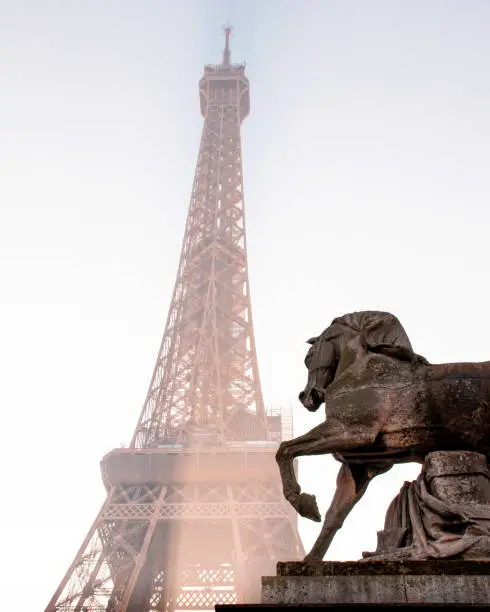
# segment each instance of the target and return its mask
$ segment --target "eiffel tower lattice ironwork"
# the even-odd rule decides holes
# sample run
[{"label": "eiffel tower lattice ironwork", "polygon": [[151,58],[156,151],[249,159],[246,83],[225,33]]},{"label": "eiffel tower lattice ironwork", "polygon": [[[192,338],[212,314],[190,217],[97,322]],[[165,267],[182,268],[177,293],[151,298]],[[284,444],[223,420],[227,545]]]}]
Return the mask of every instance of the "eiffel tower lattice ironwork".
[{"label": "eiffel tower lattice ironwork", "polygon": [[295,513],[283,497],[274,457],[278,442],[284,437],[287,424],[281,415],[265,411],[260,384],[251,313],[244,216],[240,124],[249,112],[249,84],[244,65],[230,63],[230,27],[225,27],[225,47],[222,64],[206,66],[198,87],[204,124],[179,267],[167,323],[150,386],[130,447],[114,450],[104,457],[100,465],[108,496],[76,556],[47,607],[47,611],[82,611],[133,612],[213,609],[216,603],[259,601],[260,575],[274,573],[277,560],[298,558],[304,553],[297,529]]}]

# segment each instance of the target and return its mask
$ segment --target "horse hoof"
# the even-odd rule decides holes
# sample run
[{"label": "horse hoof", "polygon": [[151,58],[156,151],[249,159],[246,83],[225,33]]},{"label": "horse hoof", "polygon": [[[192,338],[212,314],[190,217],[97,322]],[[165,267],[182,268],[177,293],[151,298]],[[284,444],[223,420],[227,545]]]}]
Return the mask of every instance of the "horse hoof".
[{"label": "horse hoof", "polygon": [[321,522],[321,517],[316,500],[316,496],[305,493],[301,493],[298,500],[297,505],[297,510],[300,515],[316,522]]}]

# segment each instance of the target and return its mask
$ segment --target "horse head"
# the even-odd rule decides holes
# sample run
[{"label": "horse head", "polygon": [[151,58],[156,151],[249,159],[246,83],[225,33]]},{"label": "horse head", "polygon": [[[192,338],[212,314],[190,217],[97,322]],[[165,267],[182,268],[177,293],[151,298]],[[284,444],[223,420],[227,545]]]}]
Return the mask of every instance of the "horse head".
[{"label": "horse head", "polygon": [[319,337],[312,338],[307,341],[311,346],[305,358],[305,364],[308,369],[308,379],[307,384],[304,390],[300,392],[299,399],[308,410],[313,412],[317,410],[325,400],[325,391],[328,386],[334,379],[338,358],[334,344],[319,336]]},{"label": "horse head", "polygon": [[308,370],[308,380],[305,388],[299,395],[299,399],[309,411],[317,411],[325,399],[325,392],[341,371],[345,371],[354,361],[368,352],[382,354],[402,361],[427,363],[425,359],[415,354],[404,329],[396,317],[390,313],[373,311],[364,311],[348,314],[334,319],[332,323],[320,336],[307,340],[311,346],[305,359],[305,364]]}]

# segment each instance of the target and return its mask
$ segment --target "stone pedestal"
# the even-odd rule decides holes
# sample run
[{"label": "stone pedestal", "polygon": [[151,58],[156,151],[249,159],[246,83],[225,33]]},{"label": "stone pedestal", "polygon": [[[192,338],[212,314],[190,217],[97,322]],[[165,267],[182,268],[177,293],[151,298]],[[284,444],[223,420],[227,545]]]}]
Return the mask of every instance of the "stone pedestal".
[{"label": "stone pedestal", "polygon": [[262,604],[278,606],[291,605],[301,606],[314,604],[328,606],[360,604],[400,606],[405,605],[432,607],[457,605],[490,606],[490,562],[483,562],[460,560],[431,560],[427,561],[385,562],[378,561],[360,562],[324,562],[315,568],[300,562],[279,563],[276,577],[262,577]]}]

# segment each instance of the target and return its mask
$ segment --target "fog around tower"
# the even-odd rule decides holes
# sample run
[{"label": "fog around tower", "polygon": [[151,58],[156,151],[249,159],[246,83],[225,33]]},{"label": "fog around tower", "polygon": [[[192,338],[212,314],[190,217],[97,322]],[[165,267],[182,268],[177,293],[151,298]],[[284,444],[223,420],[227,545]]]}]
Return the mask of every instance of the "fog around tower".
[{"label": "fog around tower", "polygon": [[[330,0],[242,2],[116,1],[2,0],[0,8],[0,268],[3,315],[0,319],[2,382],[0,386],[3,479],[2,540],[4,546],[2,607],[9,611],[42,610],[75,555],[105,496],[98,465],[103,454],[130,440],[145,394],[164,327],[176,273],[202,124],[197,86],[204,64],[220,61],[223,42],[219,26],[229,19],[235,27],[231,43],[232,61],[246,60],[251,89],[251,111],[242,128],[248,254],[255,332],[265,403],[294,406],[296,436],[319,423],[324,413],[308,414],[295,398],[306,381],[306,339],[321,332],[334,317],[353,310],[382,309],[397,314],[417,351],[433,362],[490,360],[489,295],[487,278],[490,183],[490,86],[488,76],[490,6],[485,0],[336,2]],[[374,547],[389,501],[419,467],[401,465],[375,480],[334,541],[327,559],[354,559]],[[305,491],[316,494],[324,512],[333,492],[337,466],[331,457],[300,460],[300,481]],[[300,530],[308,549],[320,526],[301,519]]]}]

